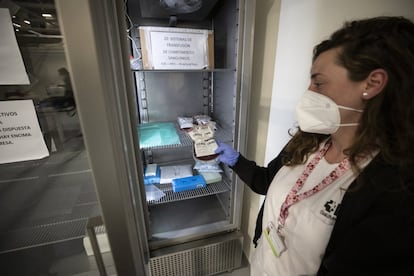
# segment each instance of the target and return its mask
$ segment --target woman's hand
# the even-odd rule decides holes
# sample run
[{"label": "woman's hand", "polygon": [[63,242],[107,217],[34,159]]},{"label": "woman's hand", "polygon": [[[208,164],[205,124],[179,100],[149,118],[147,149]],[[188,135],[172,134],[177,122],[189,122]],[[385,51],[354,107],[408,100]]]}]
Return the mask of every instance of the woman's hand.
[{"label": "woman's hand", "polygon": [[219,160],[223,163],[229,166],[233,166],[237,163],[240,153],[238,152],[230,146],[228,144],[220,142],[217,141],[218,147],[215,151],[216,154],[219,154]]}]

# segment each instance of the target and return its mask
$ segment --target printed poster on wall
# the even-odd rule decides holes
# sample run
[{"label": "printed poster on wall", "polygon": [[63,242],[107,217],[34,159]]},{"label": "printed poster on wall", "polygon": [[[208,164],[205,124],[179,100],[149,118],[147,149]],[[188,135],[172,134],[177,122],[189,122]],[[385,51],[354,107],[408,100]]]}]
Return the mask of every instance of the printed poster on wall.
[{"label": "printed poster on wall", "polygon": [[14,101],[0,101],[0,164],[7,163],[40,159],[49,156],[49,152],[44,140],[36,114],[33,102],[32,100],[16,100]]}]

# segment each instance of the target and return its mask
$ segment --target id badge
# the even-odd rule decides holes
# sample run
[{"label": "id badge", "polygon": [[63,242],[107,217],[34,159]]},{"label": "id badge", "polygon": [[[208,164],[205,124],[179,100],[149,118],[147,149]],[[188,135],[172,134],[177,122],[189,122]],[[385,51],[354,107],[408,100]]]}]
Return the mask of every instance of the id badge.
[{"label": "id badge", "polygon": [[264,234],[272,250],[273,254],[277,257],[279,257],[286,249],[286,248],[283,237],[279,234],[277,227],[271,222],[269,222],[267,226],[264,230]]}]

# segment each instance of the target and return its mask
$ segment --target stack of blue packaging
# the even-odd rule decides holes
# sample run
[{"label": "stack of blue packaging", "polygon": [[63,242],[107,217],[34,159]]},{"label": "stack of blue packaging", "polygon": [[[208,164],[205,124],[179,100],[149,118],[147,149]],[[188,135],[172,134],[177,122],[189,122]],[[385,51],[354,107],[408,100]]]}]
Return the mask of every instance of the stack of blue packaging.
[{"label": "stack of blue packaging", "polygon": [[191,190],[199,188],[203,188],[206,187],[206,182],[202,175],[196,175],[182,178],[176,178],[172,180],[173,191],[176,192]]}]

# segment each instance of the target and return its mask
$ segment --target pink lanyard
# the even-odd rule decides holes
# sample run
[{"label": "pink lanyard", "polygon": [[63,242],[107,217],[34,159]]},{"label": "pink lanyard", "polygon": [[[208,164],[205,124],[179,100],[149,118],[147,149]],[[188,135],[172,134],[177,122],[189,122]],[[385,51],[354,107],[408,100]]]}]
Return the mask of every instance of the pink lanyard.
[{"label": "pink lanyard", "polygon": [[327,141],[324,146],[319,152],[307,165],[301,175],[296,182],[288,194],[283,204],[282,204],[278,221],[279,225],[279,230],[284,226],[286,219],[288,215],[288,210],[290,206],[320,191],[332,183],[346,172],[350,167],[348,158],[343,159],[334,170],[318,184],[311,189],[299,194],[298,194],[304,185],[308,177],[319,162],[325,155],[327,151],[331,145],[331,141]]}]

